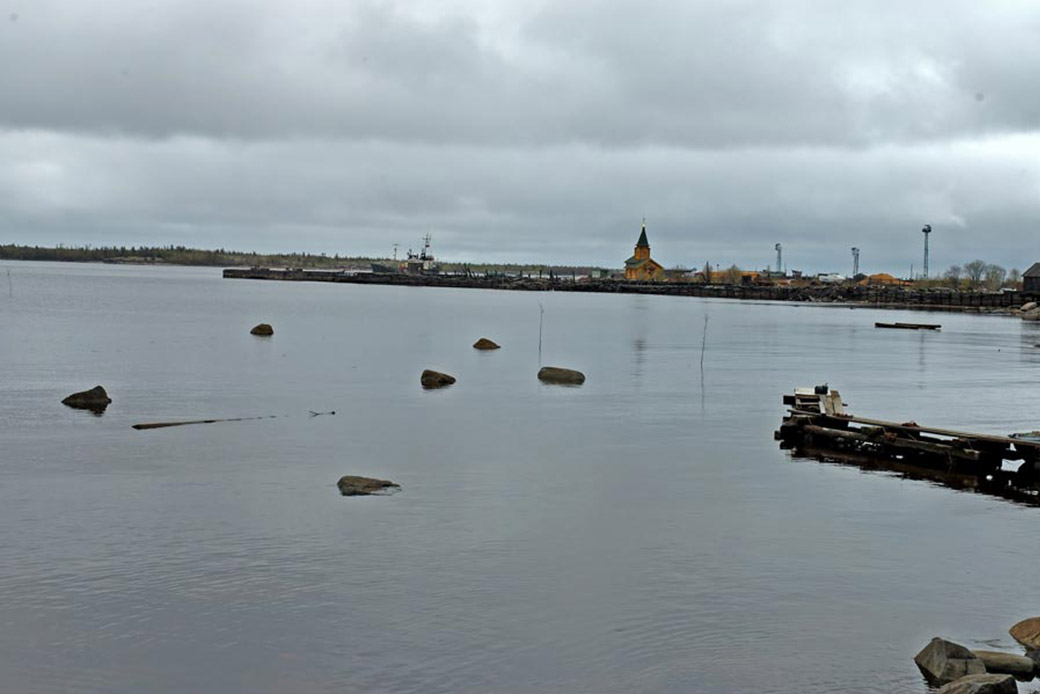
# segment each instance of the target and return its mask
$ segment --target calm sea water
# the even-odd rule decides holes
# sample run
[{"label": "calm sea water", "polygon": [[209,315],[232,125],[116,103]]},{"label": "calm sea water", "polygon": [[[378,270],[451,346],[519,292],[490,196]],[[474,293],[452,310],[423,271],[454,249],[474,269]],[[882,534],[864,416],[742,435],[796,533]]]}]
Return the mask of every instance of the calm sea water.
[{"label": "calm sea water", "polygon": [[[873,320],[923,320],[924,314],[673,298],[351,286],[223,280],[215,269],[8,263],[0,270],[0,689],[13,692],[653,692],[924,692],[911,656],[937,633],[970,645],[1013,646],[1005,630],[1019,619],[1040,613],[1035,580],[1040,509],[884,474],[790,458],[771,438],[783,414],[781,395],[794,387],[829,381],[858,414],[1000,433],[1040,427],[1039,326],[1001,317],[928,314],[944,327],[937,335],[874,330]],[[583,369],[589,380],[580,388],[544,386],[536,380],[540,302],[544,309],[543,362]],[[344,473],[390,478],[404,491],[380,498],[340,498],[334,483]],[[63,407],[61,397],[101,383],[115,400],[103,417]],[[137,432],[133,422],[270,415],[276,419]],[[456,386],[426,393],[417,381],[427,366],[455,374]],[[497,353],[478,353],[469,345],[483,335],[504,345]],[[263,320],[276,326],[273,339],[252,338],[248,328]],[[700,364],[705,315],[709,317],[702,379]]]}]

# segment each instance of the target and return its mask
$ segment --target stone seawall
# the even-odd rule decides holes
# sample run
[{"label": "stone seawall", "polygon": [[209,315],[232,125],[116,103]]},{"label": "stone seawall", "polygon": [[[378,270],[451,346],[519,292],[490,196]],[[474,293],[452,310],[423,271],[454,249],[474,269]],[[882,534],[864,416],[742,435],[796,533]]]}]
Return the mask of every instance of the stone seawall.
[{"label": "stone seawall", "polygon": [[567,291],[601,293],[629,293],[752,300],[852,304],[884,308],[996,312],[1008,312],[1038,297],[1015,292],[996,293],[961,291],[949,289],[923,289],[887,286],[835,285],[800,287],[745,285],[708,285],[684,282],[637,282],[617,280],[583,280],[486,276],[389,274],[312,270],[287,270],[264,268],[230,268],[223,271],[224,278],[287,281],[309,281],[360,284],[443,287],[527,291]]}]

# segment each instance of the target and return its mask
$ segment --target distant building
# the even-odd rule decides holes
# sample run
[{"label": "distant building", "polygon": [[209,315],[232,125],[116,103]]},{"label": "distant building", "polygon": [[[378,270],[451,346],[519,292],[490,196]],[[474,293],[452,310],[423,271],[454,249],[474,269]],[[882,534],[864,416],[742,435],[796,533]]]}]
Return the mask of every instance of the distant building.
[{"label": "distant building", "polygon": [[858,282],[862,285],[886,285],[905,286],[912,285],[912,282],[897,278],[887,273],[878,273],[869,276]]},{"label": "distant building", "polygon": [[1040,262],[1036,262],[1029,269],[1024,272],[1022,276],[1023,286],[1023,292],[1030,294],[1040,294]]},{"label": "distant building", "polygon": [[646,228],[644,220],[641,232],[634,250],[634,255],[625,261],[625,280],[656,280],[664,278],[664,267],[650,258],[650,248],[647,237]]}]

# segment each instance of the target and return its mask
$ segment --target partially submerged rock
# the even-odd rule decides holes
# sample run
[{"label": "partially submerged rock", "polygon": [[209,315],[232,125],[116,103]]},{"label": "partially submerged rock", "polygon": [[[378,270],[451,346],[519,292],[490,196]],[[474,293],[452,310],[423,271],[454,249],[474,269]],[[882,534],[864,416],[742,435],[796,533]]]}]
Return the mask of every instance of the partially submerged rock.
[{"label": "partially submerged rock", "polygon": [[450,375],[429,369],[425,369],[421,375],[421,385],[425,388],[439,388],[456,383],[456,378]]},{"label": "partially submerged rock", "polygon": [[929,681],[936,685],[943,685],[968,675],[974,675],[985,674],[986,670],[982,660],[965,647],[938,637],[936,637],[914,657],[914,661]]},{"label": "partially submerged rock", "polygon": [[492,350],[499,349],[500,345],[489,339],[484,337],[482,337],[473,344],[473,348],[480,350]]},{"label": "partially submerged rock", "polygon": [[260,323],[252,328],[250,332],[252,335],[263,336],[272,336],[274,333],[273,327],[269,324],[265,323]]},{"label": "partially submerged rock", "polygon": [[580,371],[559,367],[547,366],[540,369],[537,376],[539,380],[548,383],[566,384],[579,385],[584,383],[585,379],[585,375]]},{"label": "partially submerged rock", "polygon": [[103,411],[112,401],[103,387],[99,385],[89,390],[71,394],[62,400],[62,403],[70,407],[81,409],[86,409],[98,412]]},{"label": "partially submerged rock", "polygon": [[1040,650],[1040,617],[1034,617],[1023,620],[1011,627],[1009,633],[1016,641],[1030,650]]},{"label": "partially submerged rock", "polygon": [[1017,694],[1018,689],[1012,676],[1004,674],[977,674],[963,677],[940,688],[936,694]]},{"label": "partially submerged rock", "polygon": [[399,490],[400,486],[390,481],[358,476],[347,475],[340,478],[337,483],[340,493],[344,496],[351,496],[381,494],[389,493],[393,490]]},{"label": "partially submerged rock", "polygon": [[1010,653],[980,650],[976,650],[972,652],[982,660],[987,672],[1012,675],[1019,679],[1027,681],[1033,679],[1035,668],[1033,660],[1025,656]]}]

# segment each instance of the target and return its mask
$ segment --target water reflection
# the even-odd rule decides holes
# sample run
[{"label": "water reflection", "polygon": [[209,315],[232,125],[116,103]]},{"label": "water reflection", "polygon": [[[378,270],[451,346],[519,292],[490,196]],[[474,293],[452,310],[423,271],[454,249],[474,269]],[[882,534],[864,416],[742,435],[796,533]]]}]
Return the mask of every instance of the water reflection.
[{"label": "water reflection", "polygon": [[896,460],[879,458],[806,446],[797,446],[791,450],[791,460],[806,462],[810,461],[857,468],[867,473],[890,473],[904,479],[923,481],[960,491],[984,494],[1020,504],[1040,507],[1040,491],[1035,480],[1026,480],[1019,477],[1014,470],[1003,470],[995,476],[980,477],[972,474],[951,472],[909,464]]}]

